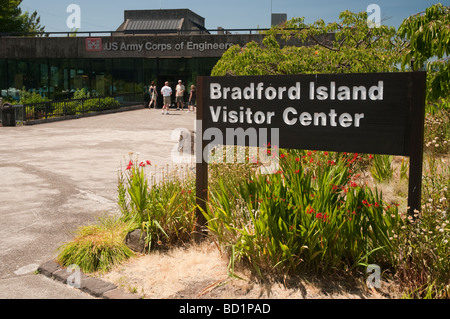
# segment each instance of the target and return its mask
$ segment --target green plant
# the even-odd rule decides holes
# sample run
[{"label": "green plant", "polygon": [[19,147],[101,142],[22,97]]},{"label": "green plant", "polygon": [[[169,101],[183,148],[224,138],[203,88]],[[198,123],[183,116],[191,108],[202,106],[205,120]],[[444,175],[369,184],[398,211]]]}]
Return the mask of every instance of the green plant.
[{"label": "green plant", "polygon": [[58,252],[57,261],[66,267],[73,265],[78,265],[83,272],[109,271],[113,265],[120,263],[132,256],[133,252],[125,245],[125,238],[130,229],[130,225],[114,217],[103,217],[96,225],[82,226],[76,231],[74,239],[64,244],[58,248]]},{"label": "green plant", "polygon": [[39,93],[35,92],[31,92],[26,90],[25,87],[23,87],[19,94],[20,97],[19,104],[23,104],[36,103],[50,101],[48,98],[42,97]]},{"label": "green plant", "polygon": [[371,170],[370,169],[373,178],[378,182],[386,182],[390,180],[393,176],[394,171],[392,165],[393,156],[389,155],[383,155],[375,154],[373,157],[373,161],[372,165]]},{"label": "green plant", "polygon": [[450,147],[449,145],[450,141],[450,108],[442,108],[438,107],[433,113],[428,113],[425,118],[424,137],[424,151],[436,157],[443,155],[448,154]]},{"label": "green plant", "polygon": [[[395,28],[384,26],[377,28],[371,28],[367,23],[367,12],[355,13],[344,11],[339,15],[339,21],[327,24],[322,19],[310,24],[304,24],[304,18],[295,18],[287,21],[285,27],[270,29],[261,43],[251,42],[242,47],[235,45],[225,53],[212,70],[212,75],[257,75],[315,73],[347,73],[370,72],[388,72],[397,71],[406,45],[396,34]],[[314,45],[301,46],[279,45],[280,34],[286,39],[296,38],[303,42],[308,42]],[[329,33],[334,33],[334,39],[330,39]]]},{"label": "green plant", "polygon": [[169,245],[189,241],[195,224],[195,184],[193,176],[188,170],[175,170],[171,172],[163,169],[158,176],[158,180],[152,178],[149,183],[145,168],[151,166],[151,161],[139,161],[137,157],[130,158],[125,171],[119,170],[118,187],[118,203],[122,212],[121,218],[125,221],[133,223],[135,228],[140,228],[145,234],[146,244],[149,250],[155,245]]},{"label": "green plant", "polygon": [[387,263],[393,248],[388,238],[389,229],[400,221],[396,205],[384,203],[379,193],[357,183],[360,174],[355,169],[361,158],[358,154],[343,154],[324,152],[289,150],[280,150],[280,168],[275,174],[265,175],[251,173],[240,180],[237,184],[220,182],[220,187],[211,191],[208,209],[204,214],[208,222],[208,228],[220,244],[229,250],[233,247],[234,251],[233,259],[249,262],[259,276],[270,274],[289,274],[301,269],[324,271],[331,269],[349,269],[376,260],[378,264]]},{"label": "green plant", "polygon": [[450,93],[450,59],[448,59],[450,52],[450,48],[449,44],[450,38],[450,31],[448,27],[450,23],[450,6],[445,6],[440,3],[428,7],[425,11],[409,17],[403,21],[398,30],[398,34],[409,41],[409,45],[402,59],[402,64],[403,70],[414,58],[414,69],[419,69],[426,65],[427,73],[427,97],[428,101],[436,101],[442,98],[448,98]]}]

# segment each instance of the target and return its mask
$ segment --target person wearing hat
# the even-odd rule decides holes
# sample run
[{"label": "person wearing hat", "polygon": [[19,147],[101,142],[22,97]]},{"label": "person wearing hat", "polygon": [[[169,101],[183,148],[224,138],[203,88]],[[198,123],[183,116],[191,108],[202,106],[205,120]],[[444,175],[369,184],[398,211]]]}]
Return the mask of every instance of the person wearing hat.
[{"label": "person wearing hat", "polygon": [[181,80],[179,80],[177,85],[176,88],[176,100],[177,110],[179,110],[181,104],[181,110],[183,110],[184,104],[184,98],[185,86],[183,85]]}]

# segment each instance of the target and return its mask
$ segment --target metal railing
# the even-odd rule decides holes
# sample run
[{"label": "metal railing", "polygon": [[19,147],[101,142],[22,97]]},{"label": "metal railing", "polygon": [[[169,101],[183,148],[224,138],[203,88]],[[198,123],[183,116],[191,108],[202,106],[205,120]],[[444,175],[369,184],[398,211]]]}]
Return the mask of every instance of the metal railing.
[{"label": "metal railing", "polygon": [[226,29],[221,28],[217,29],[191,30],[180,30],[176,29],[162,30],[154,29],[156,30],[136,30],[114,31],[82,31],[42,32],[0,32],[0,37],[15,37],[19,36],[32,37],[66,37],[83,36],[87,37],[100,36],[138,35],[168,35],[172,34],[181,35],[185,34],[190,35],[219,34],[217,35],[232,34],[258,34],[270,30],[270,28],[266,28],[250,29],[242,28]]},{"label": "metal railing", "polygon": [[106,97],[100,96],[87,98],[56,101],[49,101],[23,104],[11,106],[15,109],[15,121],[24,123],[37,120],[47,120],[52,118],[56,118],[79,115],[95,112],[118,109],[136,105],[143,105],[144,101],[144,93],[130,93]]}]

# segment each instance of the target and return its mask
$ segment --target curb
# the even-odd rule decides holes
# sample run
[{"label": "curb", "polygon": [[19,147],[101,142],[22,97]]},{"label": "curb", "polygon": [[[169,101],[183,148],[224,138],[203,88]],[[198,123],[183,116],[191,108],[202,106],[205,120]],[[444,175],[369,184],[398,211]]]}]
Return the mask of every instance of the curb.
[{"label": "curb", "polygon": [[80,290],[97,298],[110,299],[142,299],[143,295],[127,293],[119,288],[114,284],[95,278],[89,277],[80,271],[80,276],[77,280],[77,286],[69,283],[73,275],[73,271],[67,269],[62,267],[56,262],[53,259],[41,265],[37,268],[38,273],[57,281],[58,281]]}]

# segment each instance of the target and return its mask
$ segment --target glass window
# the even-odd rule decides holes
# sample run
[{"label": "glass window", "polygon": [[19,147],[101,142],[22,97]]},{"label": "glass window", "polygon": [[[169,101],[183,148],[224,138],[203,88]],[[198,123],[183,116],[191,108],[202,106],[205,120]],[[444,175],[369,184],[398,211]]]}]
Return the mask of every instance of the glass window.
[{"label": "glass window", "polygon": [[92,59],[91,62],[92,71],[91,78],[92,78],[91,85],[92,85],[91,89],[92,93],[104,96],[108,93],[111,80],[111,74],[107,72],[111,70],[107,68],[109,60],[101,59]]},{"label": "glass window", "polygon": [[134,71],[135,73],[133,59],[120,58],[122,59],[113,59],[113,66],[112,70],[113,82],[113,94],[130,93],[134,93]]},{"label": "glass window", "polygon": [[72,92],[83,89],[90,91],[91,88],[90,83],[90,77],[91,73],[90,60],[88,59],[70,59],[70,88]]}]

